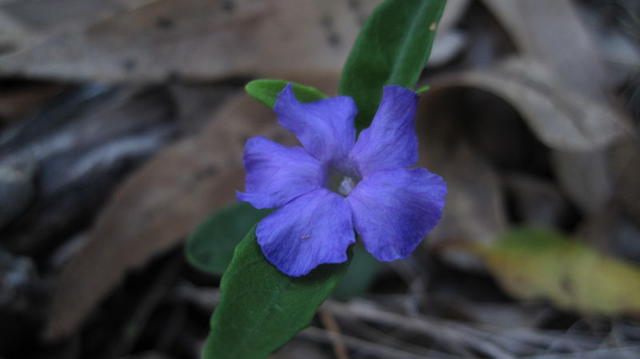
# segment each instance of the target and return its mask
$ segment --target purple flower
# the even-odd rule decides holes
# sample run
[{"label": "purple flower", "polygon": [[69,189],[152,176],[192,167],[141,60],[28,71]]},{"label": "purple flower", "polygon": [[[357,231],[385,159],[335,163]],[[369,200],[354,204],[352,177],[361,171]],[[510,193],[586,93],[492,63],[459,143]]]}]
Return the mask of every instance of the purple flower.
[{"label": "purple flower", "polygon": [[351,97],[341,96],[304,104],[296,100],[291,85],[287,85],[279,95],[274,108],[280,124],[295,134],[303,147],[286,147],[262,137],[251,138],[245,145],[244,164],[247,171],[245,193],[238,192],[238,199],[251,203],[256,209],[281,207],[262,220],[256,228],[257,240],[267,260],[288,276],[303,276],[321,264],[346,262],[348,247],[355,242],[355,228],[368,252],[381,261],[391,261],[409,256],[427,234],[440,220],[446,194],[446,185],[441,177],[422,168],[408,168],[416,164],[418,156],[414,120],[418,97],[413,91],[394,85],[385,87],[380,105],[370,127],[362,131],[357,140],[354,124],[357,109]]}]

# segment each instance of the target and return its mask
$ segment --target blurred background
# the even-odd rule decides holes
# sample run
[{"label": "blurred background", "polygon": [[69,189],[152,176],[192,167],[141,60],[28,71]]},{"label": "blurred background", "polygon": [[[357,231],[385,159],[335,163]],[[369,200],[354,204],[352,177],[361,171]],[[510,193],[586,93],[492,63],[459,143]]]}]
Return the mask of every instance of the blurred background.
[{"label": "blurred background", "polygon": [[[262,134],[282,142],[288,135],[276,125],[273,113],[243,93],[244,83],[259,77],[282,78],[311,85],[334,95],[342,65],[362,23],[380,0],[57,0],[0,0],[0,359],[29,358],[197,358],[218,296],[219,277],[194,270],[184,259],[184,241],[193,228],[214,211],[234,201],[235,189],[243,189],[242,148],[245,139]],[[446,178],[450,189],[444,219],[411,259],[380,265],[364,260],[348,277],[351,290],[324,304],[314,322],[272,358],[430,358],[441,359],[464,358],[640,358],[640,142],[640,0],[449,0],[433,51],[419,84],[432,86],[422,97],[417,120],[423,165]]]}]

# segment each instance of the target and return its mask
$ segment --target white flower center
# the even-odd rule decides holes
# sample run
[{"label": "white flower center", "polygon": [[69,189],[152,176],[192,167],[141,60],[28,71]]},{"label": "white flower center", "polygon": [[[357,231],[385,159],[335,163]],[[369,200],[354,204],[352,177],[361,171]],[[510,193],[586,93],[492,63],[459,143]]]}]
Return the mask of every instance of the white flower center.
[{"label": "white flower center", "polygon": [[347,176],[345,176],[340,183],[337,192],[343,195],[344,196],[348,196],[351,191],[352,191],[356,184],[355,180],[351,177]]},{"label": "white flower center", "polygon": [[339,171],[333,170],[329,170],[328,180],[327,187],[328,189],[345,197],[354,189],[360,180],[360,178],[355,175],[345,174]]}]

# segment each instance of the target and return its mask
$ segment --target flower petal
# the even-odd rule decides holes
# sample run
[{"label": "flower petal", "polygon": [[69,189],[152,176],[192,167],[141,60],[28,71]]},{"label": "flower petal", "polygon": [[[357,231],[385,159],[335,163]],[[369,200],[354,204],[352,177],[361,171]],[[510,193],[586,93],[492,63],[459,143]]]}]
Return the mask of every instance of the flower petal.
[{"label": "flower petal", "polygon": [[355,240],[351,217],[351,211],[345,199],[338,195],[325,189],[318,189],[297,198],[262,220],[258,225],[256,230],[257,240],[267,260],[274,265],[281,271],[290,276],[303,276],[319,265],[326,263],[339,263],[347,260],[347,249]]},{"label": "flower petal", "polygon": [[355,102],[350,97],[341,96],[320,100],[310,103],[302,103],[297,100],[290,84],[280,92],[274,108],[280,124],[295,134],[304,147],[311,155],[324,162],[346,158],[355,141],[355,134],[354,119],[357,113]]},{"label": "flower petal", "polygon": [[308,154],[304,149],[297,147],[286,147],[263,137],[255,137],[248,140],[245,146],[244,161],[246,172],[246,193],[238,192],[237,196],[240,201],[248,202],[258,209],[278,207],[283,205],[296,197],[311,191],[322,186],[324,179],[324,172],[320,162]]},{"label": "flower petal", "polygon": [[353,212],[355,227],[367,250],[377,259],[383,261],[390,261],[406,257],[412,253],[419,243],[440,219],[444,204],[447,190],[446,185],[441,177],[421,168],[415,169],[402,169],[378,172],[374,175],[363,179],[347,198]]},{"label": "flower petal", "polygon": [[418,158],[417,149],[418,144],[415,129],[415,115],[418,97],[413,91],[396,85],[384,86],[382,101],[381,102],[370,127],[362,131],[350,155],[351,160],[355,162],[361,175],[365,176],[376,171],[409,167],[415,164]]}]

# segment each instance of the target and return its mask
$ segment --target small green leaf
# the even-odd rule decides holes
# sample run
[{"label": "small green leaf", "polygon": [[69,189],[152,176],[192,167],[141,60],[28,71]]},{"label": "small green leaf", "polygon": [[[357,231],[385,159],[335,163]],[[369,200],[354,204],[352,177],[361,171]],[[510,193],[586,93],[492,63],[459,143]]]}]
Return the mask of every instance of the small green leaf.
[{"label": "small green leaf", "polygon": [[387,0],[370,15],[352,49],[342,73],[339,94],[352,96],[356,102],[359,112],[355,126],[360,130],[367,127],[371,121],[380,101],[384,85],[395,84],[410,88],[414,87],[429,56],[439,21],[447,0]]},{"label": "small green leaf", "polygon": [[[250,82],[245,86],[245,90],[249,95],[271,108],[274,106],[278,95],[290,81],[274,79],[259,79]],[[302,102],[311,102],[326,98],[328,97],[320,91],[312,87],[298,84],[293,82],[293,89],[297,99]]]},{"label": "small green leaf", "polygon": [[426,85],[422,87],[417,90],[416,92],[418,95],[422,95],[422,94],[430,89],[430,86],[428,85]]},{"label": "small green leaf", "polygon": [[221,281],[221,300],[211,319],[211,330],[203,351],[203,359],[265,359],[270,353],[284,344],[300,330],[309,324],[319,306],[331,292],[344,274],[349,262],[333,265],[322,265],[304,277],[294,278],[283,274],[265,259],[256,240],[254,227],[236,248],[233,259]]},{"label": "small green leaf", "polygon": [[231,261],[235,247],[250,229],[270,212],[269,210],[257,210],[247,203],[235,203],[213,214],[194,230],[187,240],[185,249],[187,259],[192,265],[200,270],[214,274],[221,275]]},{"label": "small green leaf", "polygon": [[357,245],[353,247],[353,254],[351,262],[344,277],[333,292],[332,297],[340,300],[344,300],[363,295],[367,290],[371,283],[382,267],[382,263],[378,261],[367,252],[362,245]]},{"label": "small green leaf", "polygon": [[524,300],[547,300],[562,309],[577,311],[586,314],[612,315],[627,314],[640,315],[640,267],[599,253],[581,243],[567,238],[553,231],[537,229],[517,229],[508,233],[489,246],[476,245],[473,250],[480,254],[490,271],[497,279],[504,289],[517,298]]}]

